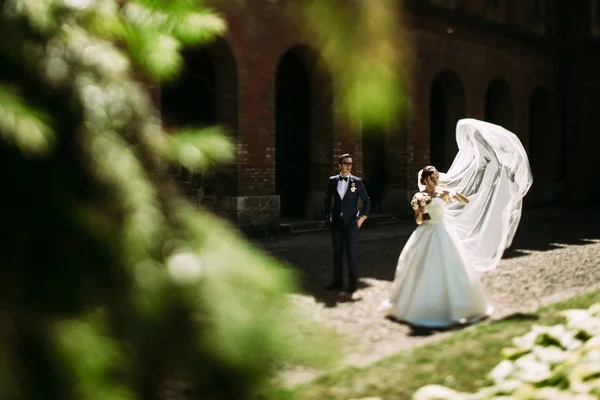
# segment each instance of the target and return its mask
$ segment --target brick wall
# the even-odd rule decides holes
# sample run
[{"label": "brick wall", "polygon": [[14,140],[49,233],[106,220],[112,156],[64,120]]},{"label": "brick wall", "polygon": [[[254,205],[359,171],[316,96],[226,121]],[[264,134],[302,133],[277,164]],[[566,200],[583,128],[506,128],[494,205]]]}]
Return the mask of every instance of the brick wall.
[{"label": "brick wall", "polygon": [[[407,17],[408,35],[414,57],[414,68],[407,83],[410,104],[405,114],[390,122],[386,135],[386,169],[390,177],[384,212],[404,212],[407,198],[417,189],[416,176],[419,169],[430,163],[430,98],[432,84],[442,71],[449,71],[457,77],[461,93],[456,93],[456,86],[446,86],[452,91],[448,108],[454,107],[452,115],[484,119],[486,94],[491,82],[499,78],[509,86],[514,118],[509,124],[528,149],[531,140],[530,133],[531,98],[535,90],[542,88],[548,96],[547,109],[548,128],[534,140],[552,143],[543,148],[553,154],[537,161],[535,174],[551,184],[562,180],[564,175],[556,160],[563,158],[563,138],[561,110],[563,106],[558,54],[551,41],[535,36],[537,25],[529,23],[527,11],[511,1],[501,10],[503,23],[494,25],[493,33],[484,33],[488,25],[472,23],[472,16],[484,13],[482,0],[458,0],[455,11],[443,13],[411,10]],[[285,1],[254,0],[243,3],[232,3],[220,8],[229,26],[226,44],[213,52],[215,63],[219,68],[218,83],[223,90],[217,103],[219,117],[232,125],[237,145],[236,165],[227,171],[227,176],[235,182],[235,188],[228,188],[229,193],[241,196],[265,196],[277,194],[276,181],[275,83],[279,63],[283,55],[291,50],[299,53],[310,76],[311,87],[310,130],[311,139],[308,195],[315,204],[324,190],[327,177],[337,172],[337,157],[344,152],[352,154],[355,162],[354,173],[360,176],[364,174],[361,129],[333,119],[334,96],[331,85],[335,78],[321,62],[317,46],[310,37],[304,36],[300,25],[302,18],[297,14],[289,13]],[[590,114],[597,98],[593,91],[574,84],[569,91],[569,98],[585,107]],[[572,152],[569,157],[571,175],[580,163]],[[568,143],[571,153],[585,136],[583,132],[577,140],[571,138]],[[581,130],[578,120],[571,116],[567,125]],[[550,36],[558,29],[552,20],[547,26]],[[451,17],[456,12],[471,16],[471,20]],[[574,116],[584,112],[571,105],[569,112]],[[548,16],[557,15],[557,10],[549,5]],[[451,137],[455,120],[446,129]],[[504,34],[503,22],[510,25]],[[572,77],[581,72],[572,70]],[[447,154],[454,153],[455,149],[448,149]],[[591,126],[588,118],[585,127]]]},{"label": "brick wall", "polygon": [[331,164],[334,157],[334,128],[332,110],[331,76],[321,61],[315,45],[310,39],[304,36],[294,17],[290,18],[289,10],[283,2],[274,2],[266,0],[254,0],[242,6],[226,8],[222,10],[229,25],[228,41],[237,47],[239,87],[238,147],[245,153],[238,155],[238,194],[243,195],[267,195],[275,193],[275,79],[279,62],[284,54],[291,50],[300,52],[307,70],[311,76],[311,135],[311,145],[310,189],[316,191],[323,190],[326,180],[331,171]]},{"label": "brick wall", "polygon": [[[465,116],[484,119],[486,94],[490,83],[499,78],[507,83],[511,92],[514,111],[513,131],[519,136],[527,149],[529,142],[529,129],[530,99],[535,89],[541,87],[547,89],[551,100],[547,117],[553,126],[560,125],[560,111],[558,75],[558,65],[555,52],[502,37],[455,26],[449,31],[449,25],[438,20],[421,17],[415,17],[411,22],[413,27],[411,36],[416,50],[416,63],[418,67],[411,83],[413,87],[412,99],[413,109],[408,128],[407,153],[407,177],[409,186],[416,191],[416,172],[431,160],[429,160],[429,106],[431,85],[441,71],[450,70],[457,74],[464,88],[466,109]],[[560,142],[560,136],[555,129],[549,139],[554,142]],[[552,146],[556,157],[561,158],[559,146]],[[553,172],[553,179],[559,179],[559,173]],[[544,165],[539,167],[544,170],[548,167]]]}]

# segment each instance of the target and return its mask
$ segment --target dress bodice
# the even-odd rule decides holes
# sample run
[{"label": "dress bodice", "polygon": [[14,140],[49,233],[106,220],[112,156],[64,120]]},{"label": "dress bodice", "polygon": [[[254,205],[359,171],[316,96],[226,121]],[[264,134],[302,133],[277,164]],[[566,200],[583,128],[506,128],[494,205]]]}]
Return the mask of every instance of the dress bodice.
[{"label": "dress bodice", "polygon": [[423,224],[438,224],[442,222],[444,217],[444,212],[445,202],[441,197],[433,198],[431,203],[425,207],[425,211],[428,213],[431,218],[423,221]]}]

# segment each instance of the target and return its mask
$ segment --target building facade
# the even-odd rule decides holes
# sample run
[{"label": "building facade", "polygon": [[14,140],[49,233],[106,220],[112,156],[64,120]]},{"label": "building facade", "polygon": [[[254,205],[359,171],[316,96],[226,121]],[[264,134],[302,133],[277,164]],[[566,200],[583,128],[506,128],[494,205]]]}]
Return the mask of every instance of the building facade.
[{"label": "building facade", "polygon": [[186,52],[186,70],[179,80],[160,88],[160,106],[166,126],[222,124],[236,144],[236,163],[200,174],[175,168],[173,174],[190,197],[229,217],[245,230],[276,228],[282,220],[322,219],[322,204],[328,176],[337,172],[337,159],[340,153],[352,153],[355,163],[354,173],[365,178],[375,213],[402,214],[410,212],[407,201],[417,189],[416,174],[427,163],[446,171],[457,151],[453,132],[458,119],[470,116],[499,124],[518,134],[528,152],[535,182],[525,201],[527,206],[566,203],[578,206],[599,201],[600,192],[590,180],[600,166],[600,156],[595,154],[599,143],[595,118],[599,115],[600,55],[600,0],[586,0],[570,3],[565,0],[412,0],[398,1],[406,20],[414,67],[409,84],[410,107],[383,132],[363,132],[334,119],[333,109],[335,98],[332,87],[335,78],[323,63],[317,46],[303,30],[298,15],[290,14],[285,1],[253,0],[242,4],[236,3],[219,8],[230,27],[227,36],[206,48]]}]

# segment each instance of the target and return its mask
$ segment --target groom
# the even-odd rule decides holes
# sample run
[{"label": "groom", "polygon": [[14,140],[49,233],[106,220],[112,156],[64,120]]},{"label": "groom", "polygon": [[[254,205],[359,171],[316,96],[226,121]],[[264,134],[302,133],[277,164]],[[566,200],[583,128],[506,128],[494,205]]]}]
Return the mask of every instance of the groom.
[{"label": "groom", "polygon": [[[354,162],[349,154],[343,154],[338,161],[340,174],[330,177],[324,203],[325,208],[324,212],[326,219],[329,223],[332,235],[333,249],[334,279],[326,288],[330,290],[342,289],[343,283],[342,261],[344,248],[348,259],[349,271],[349,284],[348,293],[353,294],[357,288],[357,271],[356,254],[357,232],[369,215],[370,209],[370,200],[361,178],[354,176],[350,173]],[[358,207],[358,200],[360,196],[364,204],[363,214],[361,216]],[[330,204],[333,198],[333,210]]]}]

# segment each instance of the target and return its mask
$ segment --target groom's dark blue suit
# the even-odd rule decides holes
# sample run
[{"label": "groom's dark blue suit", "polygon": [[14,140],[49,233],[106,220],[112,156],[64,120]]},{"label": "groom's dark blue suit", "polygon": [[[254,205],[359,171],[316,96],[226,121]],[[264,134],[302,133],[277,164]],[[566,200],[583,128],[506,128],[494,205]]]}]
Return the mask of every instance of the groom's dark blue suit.
[{"label": "groom's dark blue suit", "polygon": [[356,261],[357,221],[359,217],[358,201],[360,197],[364,203],[363,215],[368,217],[370,212],[370,199],[361,178],[351,175],[347,177],[347,188],[342,199],[338,191],[338,184],[342,178],[340,174],[330,177],[324,204],[324,214],[330,225],[333,243],[334,279],[332,286],[341,288],[343,283],[343,253],[345,248],[348,259],[349,273],[349,291],[354,292],[357,287],[357,265]]}]

